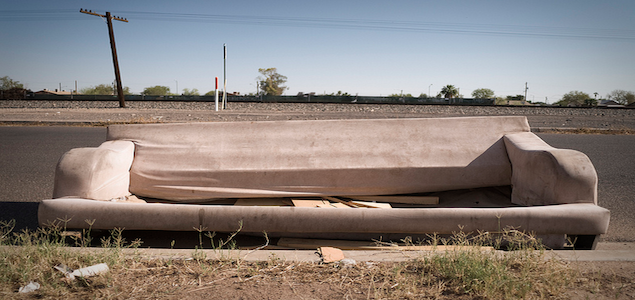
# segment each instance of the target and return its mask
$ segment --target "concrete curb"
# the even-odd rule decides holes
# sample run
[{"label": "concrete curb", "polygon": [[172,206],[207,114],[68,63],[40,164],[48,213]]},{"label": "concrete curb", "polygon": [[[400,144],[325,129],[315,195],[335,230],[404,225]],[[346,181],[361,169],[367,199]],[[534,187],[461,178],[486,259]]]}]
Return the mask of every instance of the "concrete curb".
[{"label": "concrete curb", "polygon": [[[316,250],[228,250],[166,249],[140,248],[134,249],[126,248],[121,250],[124,255],[132,257],[136,256],[146,260],[160,259],[165,260],[191,260],[195,257],[211,260],[239,260],[251,262],[261,261],[276,260],[291,262],[321,262]],[[635,262],[635,243],[600,243],[599,248],[609,248],[596,250],[549,250],[545,251],[545,258],[573,262],[607,262],[611,261],[628,262]],[[433,255],[446,253],[439,250],[433,251],[398,251],[343,250],[344,256],[357,262],[402,262]],[[72,252],[89,253],[96,253],[113,250],[108,248],[88,248],[66,247],[65,249]],[[494,255],[509,255],[515,253],[497,250]],[[4,246],[3,248],[12,248],[17,252],[19,247]]]}]

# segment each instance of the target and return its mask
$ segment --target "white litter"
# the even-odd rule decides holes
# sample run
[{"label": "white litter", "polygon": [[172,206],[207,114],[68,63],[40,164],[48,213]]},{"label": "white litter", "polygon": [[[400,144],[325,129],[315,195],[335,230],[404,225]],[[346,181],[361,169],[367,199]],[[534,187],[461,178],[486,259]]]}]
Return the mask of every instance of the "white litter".
[{"label": "white litter", "polygon": [[30,283],[23,287],[20,287],[18,292],[21,293],[27,293],[35,291],[39,289],[40,288],[40,284],[36,282],[31,281]]},{"label": "white litter", "polygon": [[346,258],[341,260],[340,259],[340,263],[346,266],[349,266],[356,265],[357,262],[353,259],[350,259]]},{"label": "white litter", "polygon": [[56,269],[64,273],[68,279],[74,280],[76,276],[77,277],[89,277],[98,275],[106,273],[110,270],[106,263],[100,263],[100,264],[78,269],[73,271],[63,265],[59,265],[54,267]]}]

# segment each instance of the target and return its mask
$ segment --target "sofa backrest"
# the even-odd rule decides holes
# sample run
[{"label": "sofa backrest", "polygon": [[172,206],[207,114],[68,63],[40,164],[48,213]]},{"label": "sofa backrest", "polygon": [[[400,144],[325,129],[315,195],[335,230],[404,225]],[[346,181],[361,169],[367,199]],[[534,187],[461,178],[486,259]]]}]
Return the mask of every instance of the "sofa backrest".
[{"label": "sofa backrest", "polygon": [[511,167],[502,138],[507,133],[531,131],[525,117],[465,117],[458,118],[381,119],[347,120],[242,122],[113,125],[108,128],[108,140],[129,140],[135,142],[135,157],[130,172],[130,192],[142,196],[174,200],[188,200],[223,198],[331,195],[379,195],[415,193],[492,186],[510,185]]}]

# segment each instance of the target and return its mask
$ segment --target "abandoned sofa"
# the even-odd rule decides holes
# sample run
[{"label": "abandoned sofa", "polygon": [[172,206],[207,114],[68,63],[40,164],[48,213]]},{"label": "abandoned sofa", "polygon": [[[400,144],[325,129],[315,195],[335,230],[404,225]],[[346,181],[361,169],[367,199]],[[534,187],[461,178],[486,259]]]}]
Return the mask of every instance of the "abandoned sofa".
[{"label": "abandoned sofa", "polygon": [[[597,205],[597,176],[593,165],[586,155],[577,151],[552,148],[532,133],[525,117],[466,117],[454,118],[238,122],[113,125],[108,128],[107,141],[97,148],[74,148],[61,158],[56,170],[53,199],[43,200],[39,207],[39,221],[42,226],[64,219],[68,228],[88,228],[87,220],[93,220],[92,229],[106,229],[187,231],[203,228],[210,231],[231,232],[242,226],[242,233],[267,233],[271,236],[321,238],[381,238],[385,240],[407,236],[424,236],[431,233],[448,234],[461,230],[469,232],[486,231],[497,232],[504,228],[514,228],[539,235],[551,248],[562,248],[567,237],[576,238],[579,248],[593,248],[599,235],[607,232],[610,212]],[[321,207],[265,206],[272,198],[285,199],[320,197],[344,201],[386,195],[407,196],[436,196],[438,204],[392,204],[391,208],[332,209]],[[249,199],[254,206],[233,205],[241,199]],[[130,194],[145,201],[128,201]]]}]

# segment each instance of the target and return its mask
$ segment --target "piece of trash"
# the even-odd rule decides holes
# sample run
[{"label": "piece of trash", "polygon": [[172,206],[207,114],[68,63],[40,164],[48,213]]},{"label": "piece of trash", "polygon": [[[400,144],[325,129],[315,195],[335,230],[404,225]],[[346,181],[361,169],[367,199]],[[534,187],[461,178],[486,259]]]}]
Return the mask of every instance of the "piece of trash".
[{"label": "piece of trash", "polygon": [[30,283],[23,287],[20,287],[18,292],[21,293],[27,293],[35,291],[39,289],[40,288],[40,284],[36,282],[31,281]]},{"label": "piece of trash", "polygon": [[89,277],[106,273],[110,270],[106,263],[100,263],[100,264],[78,269],[73,271],[73,270],[62,264],[54,267],[56,270],[60,271],[65,274],[66,278],[73,280],[77,277]]},{"label": "piece of trash", "polygon": [[352,265],[356,265],[357,262],[353,259],[345,258],[347,259],[343,259],[339,262],[342,264],[348,266]]},{"label": "piece of trash", "polygon": [[59,264],[61,265],[54,266],[53,268],[65,274],[66,275],[70,274],[73,270],[69,268],[65,265],[63,264]]},{"label": "piece of trash", "polygon": [[109,268],[106,263],[102,263],[95,265],[75,270],[70,274],[76,277],[88,277],[103,274],[108,272]]},{"label": "piece of trash", "polygon": [[339,261],[345,258],[342,250],[337,248],[331,247],[318,247],[318,252],[321,257],[323,262],[326,263],[334,262]]}]

